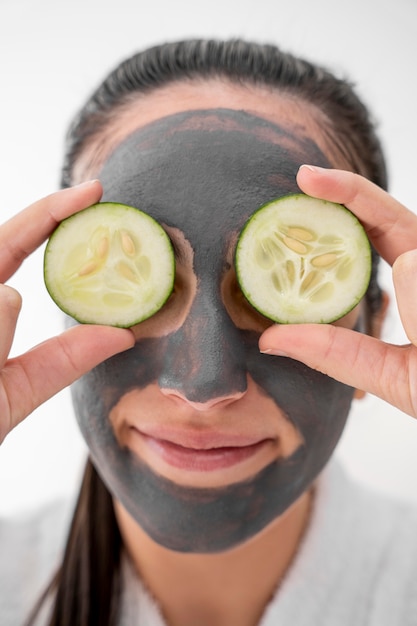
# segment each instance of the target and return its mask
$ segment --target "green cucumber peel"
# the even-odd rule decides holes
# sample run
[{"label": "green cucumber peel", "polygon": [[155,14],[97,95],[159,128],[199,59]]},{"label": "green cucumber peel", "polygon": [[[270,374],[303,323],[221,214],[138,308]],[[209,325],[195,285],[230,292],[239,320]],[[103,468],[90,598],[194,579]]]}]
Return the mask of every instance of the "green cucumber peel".
[{"label": "green cucumber peel", "polygon": [[311,197],[300,193],[281,197],[262,206],[248,219],[239,236],[235,252],[235,266],[238,282],[246,299],[262,315],[278,323],[331,323],[349,313],[363,298],[370,280],[372,263],[370,243],[363,227],[355,215],[342,205]]},{"label": "green cucumber peel", "polygon": [[44,280],[48,292],[57,305],[66,313],[81,323],[100,324],[122,327],[130,327],[143,321],[156,313],[167,301],[173,289],[175,276],[175,259],[171,241],[162,226],[148,214],[134,207],[112,202],[103,202],[91,206],[63,220],[49,238],[44,255]]}]

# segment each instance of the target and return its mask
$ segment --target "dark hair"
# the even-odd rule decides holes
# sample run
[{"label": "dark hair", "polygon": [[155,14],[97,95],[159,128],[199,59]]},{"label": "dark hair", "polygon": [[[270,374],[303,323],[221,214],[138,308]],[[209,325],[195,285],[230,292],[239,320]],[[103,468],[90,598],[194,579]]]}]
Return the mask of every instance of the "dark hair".
[{"label": "dark hair", "polygon": [[27,621],[27,626],[37,623],[36,619],[45,601],[52,597],[53,602],[48,624],[63,626],[112,626],[118,624],[119,597],[121,590],[121,580],[120,563],[122,542],[114,511],[112,497],[88,458],[86,465],[80,491],[74,513],[61,566],[32,611]]},{"label": "dark hair", "polygon": [[[268,85],[280,92],[289,94],[321,111],[325,116],[327,123],[323,129],[329,146],[343,156],[353,170],[365,176],[383,188],[387,188],[387,176],[383,153],[368,111],[348,81],[338,78],[323,68],[284,52],[275,46],[246,42],[241,40],[221,41],[191,40],[160,45],[136,54],[116,67],[92,95],[71,125],[67,138],[67,147],[62,176],[62,186],[71,186],[73,168],[78,158],[93,140],[100,137],[120,109],[144,94],[175,81],[221,77],[243,84]],[[89,460],[79,499],[75,510],[66,550],[61,567],[46,593],[53,592],[56,598],[49,626],[114,626],[117,622],[120,586],[120,556],[122,545],[113,510],[112,498]],[[373,274],[367,296],[368,307],[371,313],[377,312],[381,304],[381,293],[376,278],[378,258],[374,253]]]},{"label": "dark hair", "polygon": [[101,134],[115,114],[115,110],[131,102],[140,94],[144,94],[176,81],[216,77],[224,77],[233,82],[272,86],[280,92],[294,95],[300,100],[314,106],[326,116],[329,124],[321,129],[356,172],[362,174],[383,188],[387,188],[387,175],[383,153],[368,110],[355,93],[350,82],[338,78],[323,68],[284,52],[275,46],[255,44],[240,40],[222,41],[191,40],[160,45],[141,52],[122,62],[97,89],[73,121],[67,136],[67,146],[62,177],[63,186],[70,186],[74,164],[81,153],[92,139]]}]

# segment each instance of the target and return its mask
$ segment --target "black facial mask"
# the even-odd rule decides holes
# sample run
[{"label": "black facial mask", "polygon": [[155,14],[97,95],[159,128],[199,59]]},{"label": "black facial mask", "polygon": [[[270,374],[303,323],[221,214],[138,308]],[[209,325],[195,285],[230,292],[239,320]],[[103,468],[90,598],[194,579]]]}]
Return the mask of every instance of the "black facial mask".
[{"label": "black facial mask", "polygon": [[[286,510],[312,483],[329,458],[343,430],[353,395],[352,389],[295,361],[260,354],[258,347],[259,332],[238,326],[230,316],[224,303],[221,287],[226,272],[230,270],[230,245],[250,215],[264,203],[286,194],[299,191],[295,181],[297,170],[303,162],[329,167],[328,160],[300,127],[284,128],[258,117],[239,111],[218,109],[182,113],[161,119],[134,132],[108,157],[100,173],[104,191],[103,200],[125,203],[147,212],[162,224],[181,230],[194,251],[193,270],[197,278],[197,291],[185,320],[175,331],[156,337],[142,338],[132,349],[101,364],[75,384],[72,391],[77,418],[97,469],[111,492],[154,540],[171,549],[188,552],[215,552],[228,549],[253,536]],[[196,488],[182,486],[159,475],[129,450],[119,445],[109,420],[109,413],[125,394],[155,384],[172,390],[197,403],[246,390],[248,375],[271,398],[302,437],[304,443],[288,458],[279,458],[245,481],[217,488]],[[261,420],[263,415],[254,415],[253,420]]]}]

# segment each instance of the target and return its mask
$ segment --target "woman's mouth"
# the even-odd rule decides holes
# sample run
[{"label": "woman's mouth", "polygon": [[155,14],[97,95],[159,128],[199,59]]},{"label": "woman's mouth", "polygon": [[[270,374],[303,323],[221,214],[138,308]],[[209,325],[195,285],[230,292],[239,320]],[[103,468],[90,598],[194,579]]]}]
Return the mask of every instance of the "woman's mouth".
[{"label": "woman's mouth", "polygon": [[128,449],[157,473],[180,484],[198,487],[211,487],[220,486],[246,479],[280,456],[280,447],[279,440],[273,438],[254,436],[246,436],[208,430],[180,429],[150,426],[141,430],[131,425],[125,443]]},{"label": "woman's mouth", "polygon": [[169,465],[176,468],[189,471],[208,472],[227,468],[242,462],[254,455],[267,444],[268,440],[262,440],[248,445],[236,446],[219,446],[207,448],[186,447],[168,440],[141,434],[147,447]]}]

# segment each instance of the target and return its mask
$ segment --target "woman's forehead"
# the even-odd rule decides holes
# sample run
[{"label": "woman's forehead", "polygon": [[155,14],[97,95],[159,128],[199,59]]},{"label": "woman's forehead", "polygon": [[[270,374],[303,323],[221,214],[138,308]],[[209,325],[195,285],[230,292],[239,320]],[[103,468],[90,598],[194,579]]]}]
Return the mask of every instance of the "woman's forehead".
[{"label": "woman's forehead", "polygon": [[223,109],[212,109],[185,112],[163,118],[134,131],[118,146],[105,162],[99,176],[104,188],[103,200],[121,202],[143,210],[165,224],[181,229],[194,245],[214,245],[225,234],[240,228],[250,215],[263,204],[277,197],[298,191],[295,178],[299,166],[306,161],[327,167],[328,162],[316,143],[296,126],[282,126],[243,111]]}]

